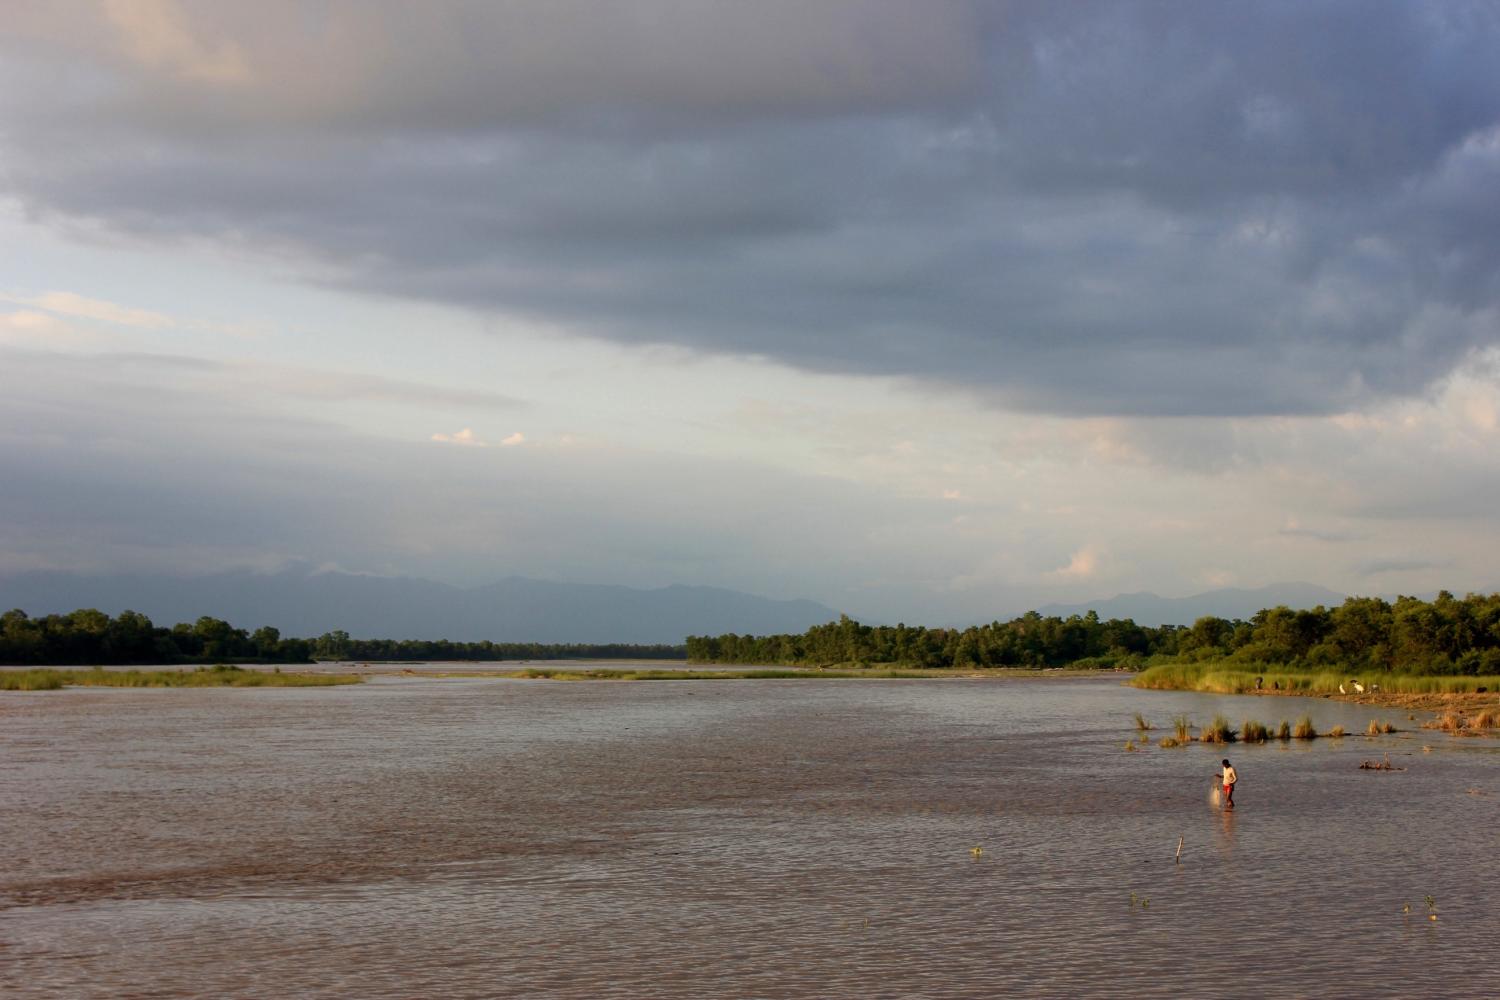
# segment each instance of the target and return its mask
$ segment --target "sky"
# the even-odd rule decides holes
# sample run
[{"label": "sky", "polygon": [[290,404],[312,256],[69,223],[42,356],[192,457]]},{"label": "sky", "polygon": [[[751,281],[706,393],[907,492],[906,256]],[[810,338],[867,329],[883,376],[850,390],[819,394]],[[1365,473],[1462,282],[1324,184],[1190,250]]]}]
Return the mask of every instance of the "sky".
[{"label": "sky", "polygon": [[695,583],[822,602],[867,619],[939,622],[1007,616],[1037,605],[1146,590],[1169,596],[1300,579],[1358,595],[1497,589],[1500,520],[1500,3],[1362,0],[969,2],[890,0],[537,0],[533,2],[6,0],[0,4],[0,571],[200,573],[307,566],[475,585],[511,575],[646,587]]}]

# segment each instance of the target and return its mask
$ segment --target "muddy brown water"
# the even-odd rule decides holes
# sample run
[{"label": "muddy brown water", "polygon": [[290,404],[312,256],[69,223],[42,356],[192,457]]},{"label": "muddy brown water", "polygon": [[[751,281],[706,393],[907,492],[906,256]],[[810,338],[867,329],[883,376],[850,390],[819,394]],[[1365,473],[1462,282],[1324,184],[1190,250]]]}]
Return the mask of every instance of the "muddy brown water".
[{"label": "muddy brown water", "polygon": [[[882,681],[717,681],[578,683],[393,676],[333,689],[92,689],[0,694],[0,997],[661,997],[1494,996],[1500,993],[1500,743],[1417,732],[1230,749],[1242,779],[1233,813],[1210,809],[1206,795],[1221,752],[1211,747],[1123,752],[1139,710],[1163,729],[1174,713],[1276,722],[1309,710],[1318,724],[1362,731],[1372,716],[1415,727],[1401,714],[1324,700],[1243,698],[1135,691],[1110,678]],[[1360,771],[1359,762],[1388,755],[1401,772]]]}]

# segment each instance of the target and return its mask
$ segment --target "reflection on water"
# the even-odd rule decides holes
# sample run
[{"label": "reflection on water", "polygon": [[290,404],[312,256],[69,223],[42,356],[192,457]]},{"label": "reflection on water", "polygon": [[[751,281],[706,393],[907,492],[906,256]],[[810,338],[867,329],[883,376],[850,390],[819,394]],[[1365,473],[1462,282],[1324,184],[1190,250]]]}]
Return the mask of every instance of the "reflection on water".
[{"label": "reflection on water", "polygon": [[[1422,732],[1235,748],[1236,810],[1211,809],[1203,792],[1222,754],[1204,747],[1124,753],[1137,709],[1162,726],[1175,713],[1277,721],[1311,711],[1320,728],[1401,716],[1337,702],[1136,692],[1110,679],[874,682],[802,681],[588,684],[392,677],[340,689],[84,690],[0,695],[0,800],[8,859],[0,879],[0,994],[8,997],[203,996],[256,997],[986,997],[1012,995],[1494,996],[1500,882],[1493,863],[1500,787],[1497,745]],[[1405,772],[1358,771],[1359,760],[1386,752]],[[1435,898],[1440,920],[1428,921],[1424,896]]]}]

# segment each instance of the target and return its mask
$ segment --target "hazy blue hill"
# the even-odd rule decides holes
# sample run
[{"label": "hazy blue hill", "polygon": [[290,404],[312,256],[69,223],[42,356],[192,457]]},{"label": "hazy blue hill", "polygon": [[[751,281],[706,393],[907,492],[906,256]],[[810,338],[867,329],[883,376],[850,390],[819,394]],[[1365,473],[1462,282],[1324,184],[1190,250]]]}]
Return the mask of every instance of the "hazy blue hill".
[{"label": "hazy blue hill", "polygon": [[133,608],[162,626],[210,615],[250,629],[271,624],[287,635],[314,636],[340,628],[357,637],[446,639],[468,641],[679,643],[689,634],[800,632],[838,617],[838,611],[809,600],[774,600],[725,589],[677,585],[649,590],[619,586],[560,583],[514,577],[481,587],[462,588],[418,578],[368,576],[292,569],[274,575],[239,571],[202,576],[126,575],[89,576],[49,572],[30,572],[0,579],[0,609],[19,608],[34,616],[91,607],[113,614]]},{"label": "hazy blue hill", "polygon": [[1164,598],[1149,592],[1121,594],[1111,598],[1079,604],[1051,604],[1036,609],[1043,615],[1065,617],[1095,610],[1102,619],[1132,618],[1137,624],[1154,627],[1164,624],[1189,625],[1202,616],[1213,615],[1229,619],[1247,619],[1261,609],[1283,605],[1296,609],[1340,605],[1346,595],[1315,584],[1291,582],[1250,589],[1232,588],[1216,590],[1180,598]]}]

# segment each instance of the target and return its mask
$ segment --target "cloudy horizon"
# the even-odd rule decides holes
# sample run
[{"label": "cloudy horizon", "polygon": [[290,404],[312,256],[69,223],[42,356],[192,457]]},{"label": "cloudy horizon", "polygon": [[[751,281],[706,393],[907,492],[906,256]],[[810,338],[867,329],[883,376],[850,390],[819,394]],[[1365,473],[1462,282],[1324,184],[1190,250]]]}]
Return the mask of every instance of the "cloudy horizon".
[{"label": "cloudy horizon", "polygon": [[0,570],[197,573],[306,564],[472,585],[512,575],[644,587],[694,583],[821,602],[875,619],[949,621],[1146,590],[1169,596],[1302,579],[1349,593],[1495,590],[1500,419],[1500,9],[1492,3],[773,2],[271,3],[112,1],[14,4],[0,22]]}]

